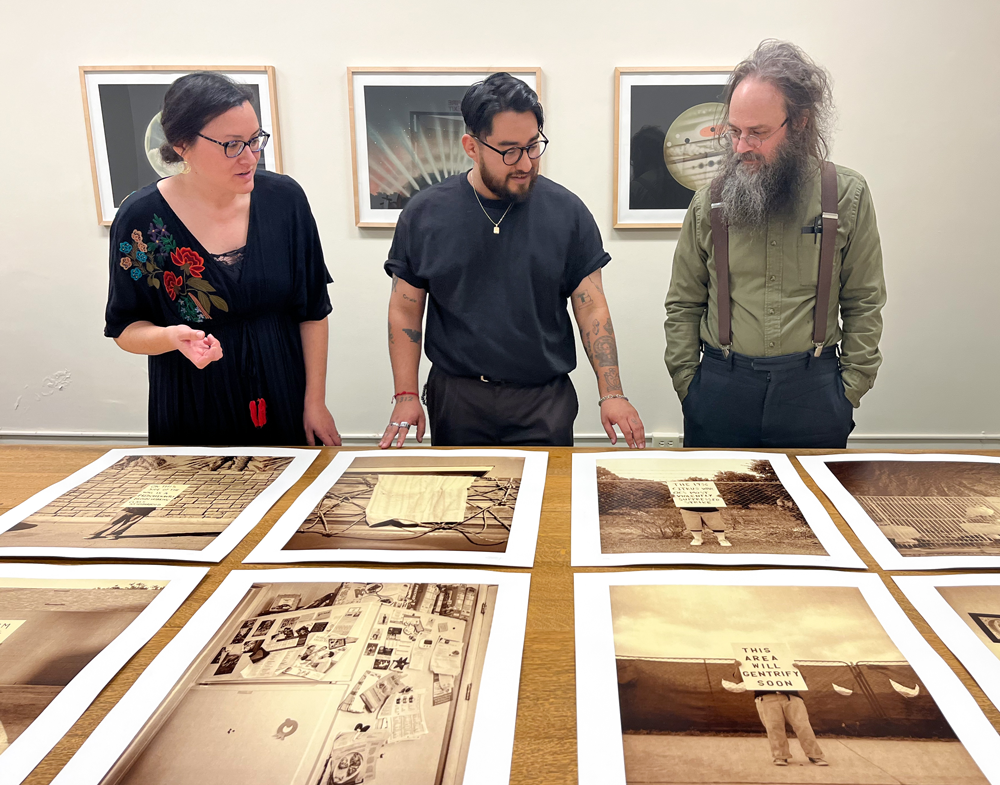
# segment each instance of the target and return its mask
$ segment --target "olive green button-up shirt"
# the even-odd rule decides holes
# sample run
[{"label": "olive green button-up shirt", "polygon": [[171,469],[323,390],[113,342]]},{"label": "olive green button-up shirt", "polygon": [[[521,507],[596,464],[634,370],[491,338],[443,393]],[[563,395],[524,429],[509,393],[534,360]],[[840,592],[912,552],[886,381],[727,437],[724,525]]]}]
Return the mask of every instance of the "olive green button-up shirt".
[{"label": "olive green button-up shirt", "polygon": [[[752,357],[771,357],[812,350],[821,235],[801,232],[821,214],[819,171],[803,185],[803,194],[787,212],[771,217],[764,233],[730,230],[730,280],[733,351]],[[873,385],[881,357],[878,346],[882,331],[881,310],[886,300],[880,243],[871,195],[862,175],[837,165],[838,219],[826,346],[841,344],[841,363],[846,396],[856,408],[862,397]],[[719,348],[718,289],[712,241],[709,185],[698,190],[686,215],[673,260],[671,280],[665,303],[666,365],[681,401],[700,363],[701,342]]]}]

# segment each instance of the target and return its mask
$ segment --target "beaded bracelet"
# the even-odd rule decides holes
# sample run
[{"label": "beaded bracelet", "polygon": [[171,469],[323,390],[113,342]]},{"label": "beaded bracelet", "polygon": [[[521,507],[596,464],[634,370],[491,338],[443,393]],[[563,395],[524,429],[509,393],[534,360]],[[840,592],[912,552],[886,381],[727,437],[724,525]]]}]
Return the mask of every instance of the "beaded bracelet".
[{"label": "beaded bracelet", "polygon": [[621,394],[611,394],[600,398],[598,403],[599,407],[606,401],[610,399],[622,399],[626,401],[630,400],[625,396]]},{"label": "beaded bracelet", "polygon": [[406,395],[410,395],[417,396],[417,393],[415,392],[402,391],[394,394],[392,398],[392,402],[395,403],[398,397]]}]

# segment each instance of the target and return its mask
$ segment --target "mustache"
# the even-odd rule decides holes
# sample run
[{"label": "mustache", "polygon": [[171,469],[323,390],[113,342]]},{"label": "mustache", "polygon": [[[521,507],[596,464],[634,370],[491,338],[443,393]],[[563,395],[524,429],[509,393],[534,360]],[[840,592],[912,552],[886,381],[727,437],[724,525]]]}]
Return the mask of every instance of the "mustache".
[{"label": "mustache", "polygon": [[749,162],[753,161],[761,163],[765,163],[765,157],[763,154],[751,151],[747,151],[736,155],[737,160],[741,162]]}]

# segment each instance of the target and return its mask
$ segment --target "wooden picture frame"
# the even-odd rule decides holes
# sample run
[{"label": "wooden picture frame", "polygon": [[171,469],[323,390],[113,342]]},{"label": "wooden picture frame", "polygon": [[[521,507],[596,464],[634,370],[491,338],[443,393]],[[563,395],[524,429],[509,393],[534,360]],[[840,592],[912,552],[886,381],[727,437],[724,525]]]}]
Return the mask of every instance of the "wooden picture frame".
[{"label": "wooden picture frame", "polygon": [[[282,173],[281,140],[278,116],[275,70],[273,66],[221,66],[217,65],[175,66],[140,66],[80,66],[79,71],[98,223],[109,227],[113,221],[119,204],[132,192],[173,172],[160,162],[158,171],[149,155],[149,143],[153,126],[153,107],[162,107],[162,94],[176,78],[195,71],[219,71],[255,89],[262,128],[272,136],[261,156],[261,163],[266,170]],[[131,125],[116,126],[113,122],[110,102],[106,114],[104,101],[114,102],[115,111],[131,115]],[[141,128],[148,113],[151,119]],[[136,124],[137,113],[144,119]],[[110,140],[108,131],[113,129],[115,133]]]},{"label": "wooden picture frame", "polygon": [[[467,159],[459,144],[464,128],[459,105],[466,88],[494,73],[504,71],[526,82],[541,97],[541,69],[537,67],[519,68],[485,67],[348,67],[347,71],[355,224],[358,228],[394,228],[402,207],[414,192],[465,169]],[[425,89],[424,104],[389,107],[380,106],[384,111],[373,127],[369,114],[369,106],[365,98],[366,88]],[[371,164],[370,153],[373,148],[386,150],[384,158]],[[428,116],[427,133],[422,135],[415,125],[424,116]],[[409,128],[399,124],[398,115],[402,112],[409,112]],[[398,145],[395,150],[385,137],[391,133]],[[451,90],[435,90],[434,100],[426,88],[451,88]],[[371,187],[391,189],[372,194]],[[364,190],[367,198],[362,200],[362,187],[366,183]],[[373,97],[371,109],[377,106]],[[444,103],[447,109],[437,108]]]},{"label": "wooden picture frame", "polygon": [[[613,167],[613,226],[617,229],[679,228],[696,189],[710,181],[722,151],[712,126],[722,115],[708,109],[716,91],[721,107],[721,94],[734,67],[728,66],[693,66],[689,67],[616,67],[615,72]],[[639,177],[634,175],[633,140],[647,167]],[[701,139],[682,136],[684,129],[701,133],[712,128],[711,135]],[[676,141],[679,153],[670,162],[664,159]],[[693,144],[707,148],[706,142],[715,145],[711,149],[679,150]],[[638,139],[637,135],[648,128],[648,132]]]}]

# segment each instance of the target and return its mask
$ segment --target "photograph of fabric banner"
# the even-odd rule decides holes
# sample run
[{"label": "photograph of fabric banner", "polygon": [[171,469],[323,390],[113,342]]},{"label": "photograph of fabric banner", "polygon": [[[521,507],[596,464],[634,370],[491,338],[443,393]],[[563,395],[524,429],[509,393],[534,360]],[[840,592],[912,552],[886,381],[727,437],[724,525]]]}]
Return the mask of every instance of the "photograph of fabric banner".
[{"label": "photograph of fabric banner", "polygon": [[386,475],[379,477],[366,511],[366,521],[370,527],[394,523],[413,525],[444,523],[461,523],[465,518],[469,490],[475,476]]}]

